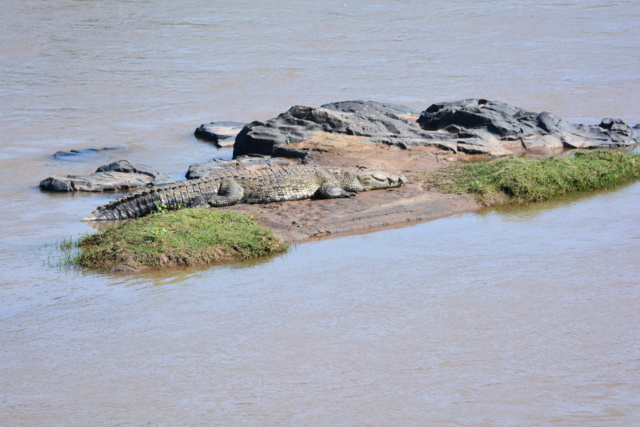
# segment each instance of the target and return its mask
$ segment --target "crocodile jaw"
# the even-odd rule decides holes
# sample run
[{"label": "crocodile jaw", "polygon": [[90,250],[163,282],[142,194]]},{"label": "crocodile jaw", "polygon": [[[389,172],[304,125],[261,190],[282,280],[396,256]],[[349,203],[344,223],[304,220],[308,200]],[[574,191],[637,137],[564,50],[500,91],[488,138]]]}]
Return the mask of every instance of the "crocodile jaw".
[{"label": "crocodile jaw", "polygon": [[364,190],[391,188],[399,187],[405,184],[408,180],[403,175],[378,171],[366,168],[361,168],[358,172],[358,178]]}]

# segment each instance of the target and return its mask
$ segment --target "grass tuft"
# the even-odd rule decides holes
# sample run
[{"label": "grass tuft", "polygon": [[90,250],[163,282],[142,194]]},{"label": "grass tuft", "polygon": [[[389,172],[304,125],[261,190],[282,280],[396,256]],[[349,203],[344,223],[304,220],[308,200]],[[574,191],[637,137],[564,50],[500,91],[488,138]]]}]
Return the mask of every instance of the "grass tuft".
[{"label": "grass tuft", "polygon": [[606,151],[598,150],[589,152],[583,151],[576,152],[574,157],[566,158],[552,158],[540,160],[529,160],[522,158],[510,158],[492,162],[479,162],[452,166],[432,174],[432,184],[443,191],[447,192],[472,194],[482,203],[488,206],[503,203],[524,203],[541,201],[574,193],[610,188],[620,184],[631,182],[640,178],[640,155],[610,150]]},{"label": "grass tuft", "polygon": [[251,218],[245,215],[231,212],[223,212],[211,209],[181,209],[173,211],[166,210],[117,226],[109,228],[102,232],[81,237],[75,245],[81,252],[73,258],[73,263],[80,266],[101,271],[107,271],[124,267],[135,270],[148,268],[155,269],[177,266],[192,266],[251,259],[282,253],[288,251],[288,245],[274,236],[271,230],[260,226]]}]

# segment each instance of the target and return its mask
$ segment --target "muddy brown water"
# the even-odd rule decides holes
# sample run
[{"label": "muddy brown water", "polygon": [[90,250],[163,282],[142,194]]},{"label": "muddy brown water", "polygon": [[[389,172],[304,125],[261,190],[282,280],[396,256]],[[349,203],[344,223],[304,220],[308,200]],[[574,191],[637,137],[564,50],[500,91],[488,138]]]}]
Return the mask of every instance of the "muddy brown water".
[{"label": "muddy brown water", "polygon": [[[37,182],[52,174],[89,173],[100,165],[123,158],[149,164],[181,178],[189,164],[232,154],[192,138],[198,124],[213,120],[247,121],[272,117],[294,104],[316,104],[347,99],[390,101],[423,109],[433,102],[476,97],[497,98],[534,111],[548,110],[575,121],[594,122],[607,115],[640,122],[640,8],[637,1],[454,1],[428,5],[407,1],[254,2],[174,2],[4,0],[0,5],[0,227],[0,425],[302,425],[541,425],[630,425],[640,423],[640,182],[605,192],[543,204],[455,216],[406,228],[297,245],[286,255],[269,260],[219,267],[129,275],[101,274],[57,268],[56,242],[93,231],[79,219],[114,195],[57,195],[40,193]],[[61,161],[50,157],[57,150],[124,145],[125,149]]]}]

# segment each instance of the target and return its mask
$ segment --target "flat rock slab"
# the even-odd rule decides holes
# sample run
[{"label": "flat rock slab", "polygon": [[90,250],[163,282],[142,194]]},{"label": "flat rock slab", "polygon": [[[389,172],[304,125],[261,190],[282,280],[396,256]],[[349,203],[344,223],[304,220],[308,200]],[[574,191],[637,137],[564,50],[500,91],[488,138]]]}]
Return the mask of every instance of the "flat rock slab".
[{"label": "flat rock slab", "polygon": [[574,125],[549,112],[533,113],[505,103],[481,99],[469,99],[455,102],[434,104],[418,115],[418,111],[403,106],[367,101],[346,101],[327,104],[317,107],[296,105],[277,117],[264,122],[255,121],[245,126],[237,136],[234,147],[234,157],[253,154],[295,158],[304,158],[305,154],[298,151],[298,145],[318,132],[326,132],[341,135],[366,137],[369,142],[404,148],[421,146],[435,147],[455,153],[482,154],[496,157],[525,153],[532,150],[538,152],[580,148],[584,149],[629,147],[639,143],[640,139],[633,129],[621,120],[606,118],[598,125]]},{"label": "flat rock slab", "polygon": [[214,143],[219,146],[223,147],[232,146],[238,133],[240,132],[246,123],[242,123],[230,121],[218,121],[200,125],[195,131],[194,134],[197,138]]},{"label": "flat rock slab", "polygon": [[174,182],[172,178],[145,165],[133,165],[124,159],[110,164],[101,166],[92,174],[81,176],[76,175],[56,176],[49,177],[41,181],[39,185],[40,189],[44,191],[57,192],[89,192],[122,191],[147,186],[168,184]]}]

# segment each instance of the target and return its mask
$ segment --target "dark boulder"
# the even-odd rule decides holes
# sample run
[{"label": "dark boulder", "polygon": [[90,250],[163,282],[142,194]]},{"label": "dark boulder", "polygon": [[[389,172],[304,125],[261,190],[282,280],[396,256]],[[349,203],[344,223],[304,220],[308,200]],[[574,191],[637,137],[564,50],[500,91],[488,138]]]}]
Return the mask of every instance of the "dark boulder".
[{"label": "dark boulder", "polygon": [[[565,148],[612,148],[633,146],[640,141],[632,129],[620,119],[603,119],[599,126],[572,124],[549,112],[533,113],[501,102],[482,99],[468,99],[455,102],[433,104],[421,114],[417,122],[424,130],[445,132],[457,140],[461,152],[474,152],[483,151],[495,155],[495,147],[496,141],[509,151],[520,149],[528,150],[542,147],[550,149]],[[468,150],[469,145],[476,148]]]},{"label": "dark boulder", "polygon": [[404,148],[418,145],[435,146],[455,152],[455,142],[449,141],[450,137],[421,129],[406,116],[417,115],[417,111],[406,107],[369,101],[343,101],[324,105],[320,107],[303,106],[299,105],[292,107],[286,112],[265,122],[255,121],[245,126],[236,138],[234,149],[234,157],[249,154],[275,155],[290,157],[305,157],[303,153],[296,152],[295,147],[287,145],[303,141],[311,137],[315,132],[326,132],[338,134],[361,136],[370,138],[371,142],[388,144]]},{"label": "dark boulder", "polygon": [[549,112],[535,113],[501,102],[482,99],[469,99],[455,102],[434,104],[421,113],[416,122],[417,111],[404,106],[368,101],[347,101],[331,103],[316,107],[298,105],[290,108],[287,112],[265,122],[255,121],[245,126],[236,137],[234,148],[234,157],[250,154],[256,154],[304,159],[308,154],[297,150],[295,144],[311,137],[317,132],[324,132],[367,137],[369,142],[405,148],[416,146],[431,146],[457,153],[482,154],[501,156],[529,151],[546,152],[564,148],[607,148],[632,146],[640,141],[637,134],[623,121],[615,119],[605,119],[597,126],[572,124]]},{"label": "dark boulder", "polygon": [[99,167],[96,172],[89,175],[80,176],[72,175],[48,177],[40,182],[39,186],[41,190],[55,192],[73,192],[77,191],[86,192],[122,191],[144,186],[169,184],[175,181],[167,175],[154,170],[147,166],[141,165],[135,166],[125,160],[120,161]]}]

